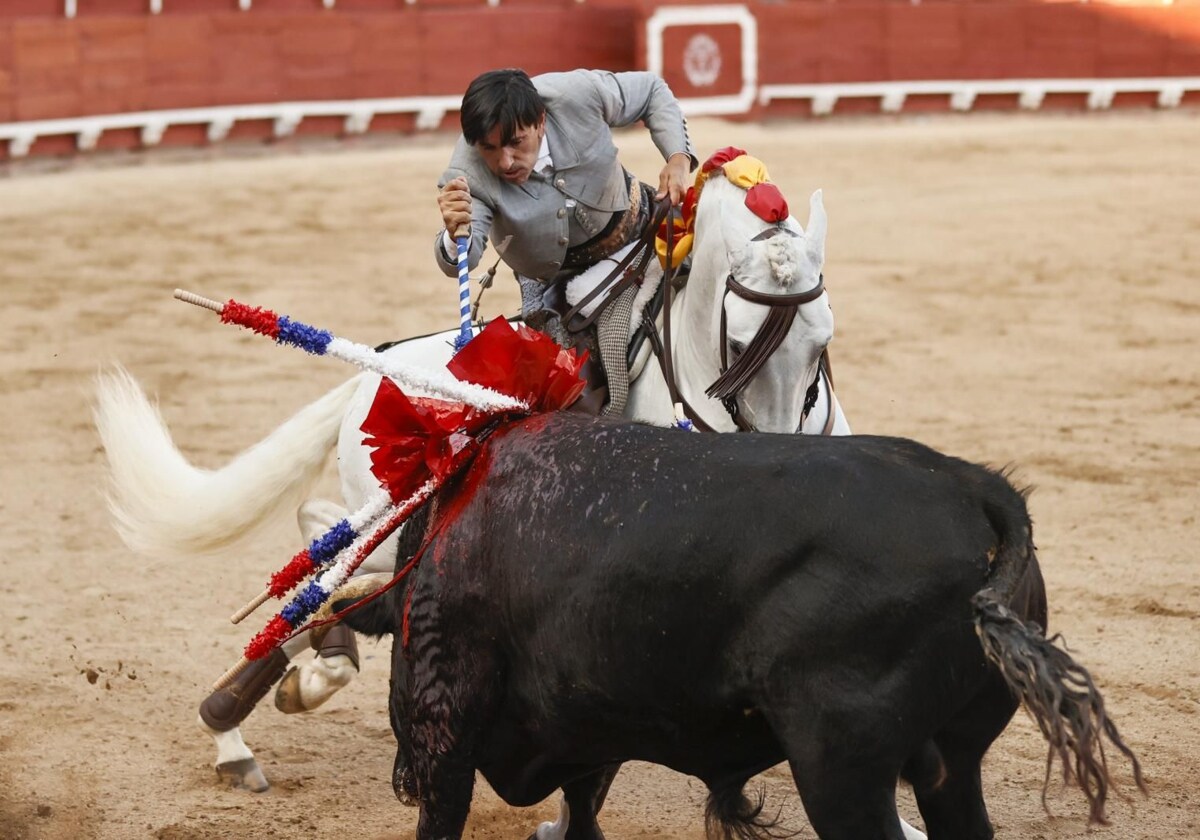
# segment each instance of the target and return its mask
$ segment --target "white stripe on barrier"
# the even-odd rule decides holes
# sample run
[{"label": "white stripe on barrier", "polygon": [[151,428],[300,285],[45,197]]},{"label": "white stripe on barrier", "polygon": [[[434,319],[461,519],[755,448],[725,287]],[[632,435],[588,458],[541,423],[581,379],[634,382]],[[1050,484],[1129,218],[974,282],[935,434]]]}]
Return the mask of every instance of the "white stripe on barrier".
[{"label": "white stripe on barrier", "polygon": [[1099,78],[907,81],[868,83],[794,84],[763,85],[758,90],[758,102],[762,107],[779,100],[810,100],[813,115],[829,115],[840,99],[878,98],[881,112],[897,112],[908,97],[923,95],[944,95],[949,97],[951,108],[960,112],[972,109],[980,95],[1016,95],[1021,109],[1034,110],[1040,108],[1047,94],[1086,94],[1088,109],[1098,110],[1111,108],[1115,95],[1123,93],[1157,93],[1157,106],[1164,108],[1178,107],[1186,92],[1200,91],[1200,77],[1154,77],[1150,78]]},{"label": "white stripe on barrier", "polygon": [[[271,120],[275,138],[291,136],[305,117],[342,116],[346,134],[364,134],[376,116],[390,114],[414,114],[416,128],[429,131],[438,127],[448,112],[457,111],[461,103],[459,95],[360,100],[297,102],[154,111],[0,124],[0,142],[7,142],[9,157],[23,158],[40,137],[73,136],[80,151],[96,149],[103,131],[137,128],[143,146],[157,146],[170,126],[206,125],[206,138],[213,144],[225,139],[237,121]],[[970,111],[981,95],[1016,95],[1021,109],[1037,110],[1048,94],[1085,94],[1089,110],[1110,109],[1116,96],[1123,93],[1156,93],[1156,105],[1164,109],[1178,107],[1188,92],[1200,92],[1200,77],[1179,77],[907,81],[870,83],[784,84],[758,86],[747,102],[742,96],[699,98],[686,102],[688,115],[725,115],[750,112],[755,102],[762,107],[781,100],[809,100],[814,116],[831,115],[840,99],[879,98],[881,113],[900,112],[912,96],[947,95],[951,110]]]},{"label": "white stripe on barrier", "polygon": [[707,115],[744,114],[752,108],[757,84],[758,62],[758,40],[757,19],[745,5],[716,5],[711,6],[665,6],[656,8],[646,22],[646,66],[649,71],[661,76],[664,71],[664,31],[671,27],[694,27],[698,25],[737,25],[740,30],[741,62],[741,85],[738,94],[701,97],[680,97],[679,102],[684,115]]},{"label": "white stripe on barrier", "polygon": [[38,137],[75,136],[78,149],[94,149],[103,131],[123,129],[138,129],[143,145],[152,146],[160,143],[167,127],[183,125],[204,125],[208,142],[216,143],[225,139],[236,122],[251,120],[271,120],[275,137],[290,136],[304,118],[320,116],[344,117],[347,133],[363,133],[374,117],[383,114],[415,114],[418,129],[432,129],[438,127],[447,112],[458,110],[461,102],[460,95],[361,100],[300,102],[215,107],[105,115],[0,124],[0,142],[7,141],[10,158],[25,157]]}]

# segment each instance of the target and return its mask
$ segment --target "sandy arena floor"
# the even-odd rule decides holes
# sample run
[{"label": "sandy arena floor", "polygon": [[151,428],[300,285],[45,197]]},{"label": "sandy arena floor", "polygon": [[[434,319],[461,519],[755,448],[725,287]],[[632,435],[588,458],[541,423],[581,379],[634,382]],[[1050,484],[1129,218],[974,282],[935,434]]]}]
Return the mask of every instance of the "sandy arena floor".
[{"label": "sandy arena floor", "polygon": [[[385,713],[388,645],[367,643],[362,677],[313,716],[285,717],[265,702],[243,728],[274,788],[261,796],[225,789],[214,776],[212,744],[194,726],[197,704],[257,627],[232,627],[227,619],[300,544],[290,520],[233,557],[138,557],[121,546],[103,504],[104,460],[90,419],[91,376],[119,360],[156,396],[181,448],[201,466],[219,465],[349,374],[343,365],[270,346],[170,297],[173,287],[264,305],[357,341],[373,343],[455,325],[455,286],[432,266],[428,245],[438,223],[433,186],[450,150],[450,137],[417,137],[334,151],[165,156],[0,178],[0,292],[3,296],[0,513],[5,574],[0,585],[0,838],[410,838],[417,814],[394,801],[388,782],[394,749]],[[1194,838],[1200,836],[1200,577],[1196,547],[1200,465],[1200,113],[986,116],[742,125],[696,120],[692,129],[700,154],[734,143],[763,159],[803,220],[810,191],[823,187],[831,225],[826,274],[839,327],[833,350],[840,398],[856,431],[910,436],[972,460],[1016,465],[1018,478],[1037,487],[1031,501],[1053,623],[1099,680],[1122,731],[1144,761],[1152,797],[1113,802],[1113,826],[1087,832],[1081,796],[1051,786],[1049,817],[1040,803],[1045,747],[1035,727],[1019,714],[985,763],[985,792],[1000,838]],[[621,773],[603,816],[610,838],[697,840],[702,837],[702,785],[660,769],[635,765]],[[558,804],[510,810],[481,783],[466,836],[479,840],[520,840]],[[784,771],[762,776],[770,804],[803,839],[813,837]],[[646,179],[660,166],[642,132],[621,137],[627,166]],[[491,314],[515,309],[515,284],[505,273],[484,309]],[[910,795],[902,790],[901,811],[916,820]]]}]

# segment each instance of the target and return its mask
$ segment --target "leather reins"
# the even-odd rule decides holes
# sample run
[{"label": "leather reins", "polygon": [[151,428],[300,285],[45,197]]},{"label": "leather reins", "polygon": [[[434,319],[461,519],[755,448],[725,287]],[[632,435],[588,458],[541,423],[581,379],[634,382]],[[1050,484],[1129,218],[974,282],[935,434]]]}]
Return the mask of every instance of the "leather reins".
[{"label": "leather reins", "polygon": [[[655,234],[671,208],[669,200],[656,203],[653,214],[634,247],[617,264],[610,274],[576,304],[566,311],[561,318],[562,324],[572,332],[578,332],[589,326],[605,307],[614,300],[630,285],[640,280],[645,274],[650,260],[655,254]],[[583,309],[601,294],[605,294],[605,299],[590,315],[578,317]]]},{"label": "leather reins", "polygon": [[[740,431],[756,431],[742,415],[737,404],[737,396],[755,376],[788,334],[801,305],[817,299],[824,291],[823,274],[813,289],[797,294],[775,295],[755,291],[742,285],[730,273],[722,303],[720,329],[721,375],[705,390],[708,396],[719,399]],[[634,247],[599,284],[562,316],[562,323],[573,333],[588,327],[603,309],[626,288],[642,278],[655,251],[655,235],[672,210],[670,200],[656,201],[651,218]],[[670,256],[673,252],[674,225],[667,225],[667,263],[663,274],[662,337],[651,320],[647,322],[649,338],[660,363],[672,404],[678,406],[695,427],[703,431],[716,431],[703,421],[679,390],[674,373],[671,333],[671,297],[678,266],[671,265]],[[727,359],[727,325],[724,300],[730,292],[747,301],[769,306],[770,312],[745,351],[729,366]],[[829,417],[822,434],[829,435],[833,424],[832,382],[828,372],[827,354],[823,351],[816,375],[806,394],[801,418],[805,418],[816,403],[820,378],[823,372],[828,383]],[[759,233],[750,241],[760,241],[781,233],[797,236],[795,232],[778,225]],[[606,298],[590,315],[582,316],[581,311],[601,294]]]},{"label": "leather reins", "polygon": [[[813,301],[824,292],[823,275],[819,277],[818,283],[814,288],[802,293],[777,295],[755,291],[741,284],[730,274],[727,278],[720,319],[721,376],[706,389],[707,396],[723,400],[739,393],[758,372],[787,335],[801,305]],[[727,320],[724,302],[730,291],[741,299],[770,307],[767,317],[747,347],[729,367],[727,357]]]}]

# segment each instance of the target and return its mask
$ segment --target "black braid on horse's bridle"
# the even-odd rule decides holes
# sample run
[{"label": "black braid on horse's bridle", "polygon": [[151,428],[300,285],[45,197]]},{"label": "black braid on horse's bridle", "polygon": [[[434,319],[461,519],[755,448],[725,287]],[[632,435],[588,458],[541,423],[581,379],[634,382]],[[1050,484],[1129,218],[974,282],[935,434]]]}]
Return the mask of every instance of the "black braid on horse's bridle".
[{"label": "black braid on horse's bridle", "polygon": [[[727,338],[724,301],[721,314],[721,342],[722,375],[705,391],[708,396],[718,398],[739,431],[755,431],[754,427],[741,415],[736,396],[761,368],[786,336],[801,305],[816,299],[824,291],[823,274],[819,275],[818,286],[805,292],[792,295],[773,295],[754,291],[737,282],[731,274],[727,277],[726,294],[731,291],[746,300],[771,306],[771,311],[745,352],[727,369]],[[688,419],[701,431],[715,431],[684,398],[674,378],[670,335],[671,285],[678,268],[669,262],[673,250],[673,226],[668,224],[666,244],[667,261],[663,279],[663,329],[661,337],[652,321],[647,317],[645,324],[650,342],[661,367],[672,404],[681,406]],[[828,435],[833,429],[832,381],[828,371],[827,353],[823,352],[813,381],[807,389],[801,415],[802,423],[815,405],[819,394],[819,382],[823,371],[829,383],[830,393],[829,419],[821,434]],[[757,234],[751,241],[760,241],[782,233],[797,237],[795,232],[781,225],[776,225]],[[664,219],[670,208],[665,200],[656,206],[655,220]]]},{"label": "black braid on horse's bridle", "polygon": [[727,356],[727,324],[725,308],[722,300],[720,328],[721,376],[706,389],[706,395],[721,400],[736,396],[758,372],[786,337],[799,310],[799,306],[817,299],[824,291],[823,274],[819,278],[817,285],[806,292],[787,295],[775,295],[755,291],[742,285],[730,273],[726,282],[726,295],[731,292],[744,300],[769,306],[768,315],[747,347],[730,367]]},{"label": "black braid on horse's bridle", "polygon": [[[721,309],[720,330],[721,375],[706,390],[706,395],[720,401],[735,424],[741,431],[754,431],[753,426],[741,415],[736,396],[745,388],[787,336],[801,305],[817,299],[824,291],[824,280],[821,274],[815,287],[805,292],[787,295],[769,294],[750,289],[739,283],[731,273],[727,276],[725,297],[731,292],[744,300],[770,307],[767,317],[747,347],[730,366],[728,362],[728,345],[726,312],[723,296]],[[807,390],[801,416],[802,423],[816,403],[821,372],[820,368]],[[759,233],[750,241],[761,241],[782,233],[797,237],[795,232],[779,223]]]}]

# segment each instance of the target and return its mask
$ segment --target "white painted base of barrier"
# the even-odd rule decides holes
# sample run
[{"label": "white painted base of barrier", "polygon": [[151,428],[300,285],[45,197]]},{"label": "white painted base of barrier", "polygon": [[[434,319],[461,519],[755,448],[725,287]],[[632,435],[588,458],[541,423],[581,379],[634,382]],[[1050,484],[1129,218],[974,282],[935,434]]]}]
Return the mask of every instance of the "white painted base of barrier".
[{"label": "white painted base of barrier", "polygon": [[168,127],[180,125],[205,125],[208,142],[215,143],[225,139],[236,121],[272,120],[276,138],[290,137],[302,120],[309,117],[343,117],[346,134],[361,134],[367,131],[373,118],[380,115],[415,114],[418,129],[433,129],[439,126],[447,113],[460,109],[461,96],[438,96],[363,100],[298,102],[141,112],[0,124],[0,141],[7,141],[9,156],[13,158],[25,157],[37,138],[55,136],[74,136],[79,151],[94,150],[104,130],[138,129],[143,146],[157,146]]},{"label": "white painted base of barrier", "polygon": [[[142,146],[155,147],[171,125],[205,125],[208,142],[216,143],[225,139],[236,122],[248,120],[272,120],[275,138],[291,136],[303,119],[311,117],[343,117],[345,134],[365,134],[376,115],[415,114],[417,129],[437,129],[447,113],[460,109],[460,96],[439,96],[358,100],[261,104],[143,112],[0,124],[0,142],[7,142],[9,158],[24,158],[40,137],[75,136],[78,151],[94,150],[105,130],[138,129]],[[1151,93],[1157,95],[1157,105],[1162,108],[1178,107],[1186,93],[1200,91],[1200,76],[1120,79],[1033,79],[765,85],[757,87],[755,95],[735,112],[723,98],[711,112],[703,99],[692,100],[686,110],[689,115],[748,113],[756,102],[762,108],[781,100],[810,100],[813,115],[830,115],[840,99],[879,98],[882,113],[901,112],[908,96],[946,95],[953,111],[970,111],[979,95],[1016,95],[1021,109],[1037,110],[1048,94],[1086,94],[1089,109],[1108,109],[1119,93]]]},{"label": "white painted base of barrier", "polygon": [[758,90],[758,103],[764,107],[777,100],[810,100],[813,115],[821,116],[831,114],[840,99],[879,98],[881,113],[901,112],[908,97],[920,95],[944,95],[949,97],[951,109],[958,111],[970,111],[979,95],[1016,95],[1021,109],[1034,110],[1040,108],[1047,94],[1086,94],[1088,108],[1095,110],[1110,108],[1117,93],[1156,93],[1158,106],[1164,108],[1178,107],[1187,92],[1200,91],[1200,77],[1159,77],[1155,78],[1022,79],[956,81],[910,81],[867,83],[763,85]]}]

